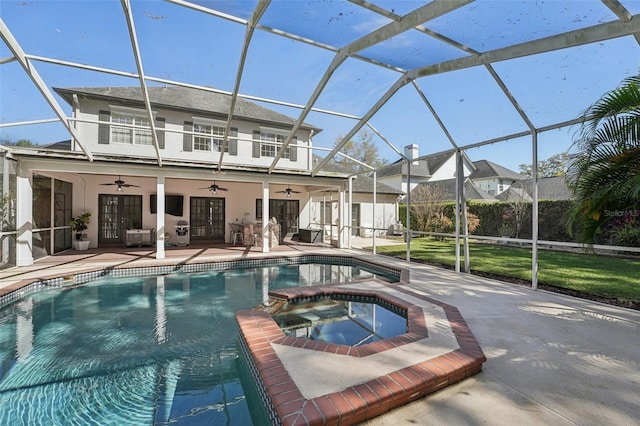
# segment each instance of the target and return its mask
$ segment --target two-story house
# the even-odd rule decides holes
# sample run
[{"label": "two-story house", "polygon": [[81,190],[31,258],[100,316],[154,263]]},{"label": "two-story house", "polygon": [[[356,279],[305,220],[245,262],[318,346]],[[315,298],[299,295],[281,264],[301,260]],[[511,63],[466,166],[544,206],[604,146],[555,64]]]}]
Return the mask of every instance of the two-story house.
[{"label": "two-story house", "polygon": [[[72,248],[73,236],[69,226],[72,217],[84,212],[91,212],[91,219],[83,237],[93,247],[118,247],[128,244],[127,234],[133,230],[144,233],[145,241],[156,245],[157,257],[164,257],[164,248],[177,239],[176,230],[183,225],[189,229],[189,242],[212,243],[229,241],[231,224],[246,222],[256,223],[264,231],[268,223],[279,224],[279,239],[326,220],[319,212],[331,208],[331,218],[337,245],[344,246],[348,241],[349,200],[358,205],[356,196],[347,196],[349,172],[327,168],[311,172],[317,164],[313,151],[313,136],[322,130],[306,122],[299,125],[294,135],[289,135],[296,122],[293,118],[241,98],[236,99],[231,118],[232,96],[216,91],[182,87],[148,87],[148,103],[140,87],[101,87],[97,88],[57,88],[53,90],[71,105],[70,122],[77,138],[66,142],[32,148],[12,147],[4,150],[3,158],[3,188],[15,198],[16,265],[29,265],[34,258]],[[381,212],[395,211],[399,191],[388,188],[377,197]],[[371,204],[373,188],[371,184],[360,191],[372,190],[359,202]],[[264,238],[261,244],[264,251],[269,251],[270,238]],[[377,223],[372,217],[366,222]],[[3,257],[9,251],[3,247]]]}]

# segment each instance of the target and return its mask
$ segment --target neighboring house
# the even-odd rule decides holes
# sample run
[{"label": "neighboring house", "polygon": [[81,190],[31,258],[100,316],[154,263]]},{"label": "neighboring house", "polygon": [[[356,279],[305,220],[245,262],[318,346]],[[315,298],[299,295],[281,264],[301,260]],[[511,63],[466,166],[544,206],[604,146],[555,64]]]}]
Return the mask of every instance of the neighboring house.
[{"label": "neighboring house", "polygon": [[[375,208],[373,203],[374,179],[368,175],[362,174],[352,179],[351,236],[370,237],[373,233],[373,228],[376,228],[376,235],[386,234],[388,227],[398,222],[398,202],[405,193],[376,179],[375,191],[376,197]],[[339,217],[339,194],[333,190],[311,194],[312,200],[310,226],[324,229],[325,238],[330,239],[336,232],[336,222]],[[333,162],[329,162],[325,168],[326,170],[346,174],[351,174],[349,170]],[[314,155],[314,162],[320,161],[321,157]]]},{"label": "neighboring house", "polygon": [[[475,200],[496,201],[495,196],[505,191],[514,183],[525,177],[513,171],[487,160],[483,160],[472,162],[467,155],[463,153],[463,173],[465,177],[465,195],[468,200]],[[405,157],[415,159],[411,164],[411,191],[414,192],[415,188],[426,183],[431,187],[440,182],[447,200],[455,200],[456,157],[455,152],[445,152],[419,157],[418,145],[406,145],[405,150]],[[380,169],[377,174],[379,180],[395,188],[407,191],[407,161],[398,161]]]},{"label": "neighboring house", "polygon": [[[428,201],[456,201],[456,178],[444,180],[432,181],[422,183],[412,191],[412,202],[418,202],[420,188],[424,186],[431,187],[429,194],[438,196],[437,199],[429,199]],[[469,178],[465,178],[464,185],[465,199],[468,200],[492,202],[498,201],[494,197],[482,190]]]},{"label": "neighboring house", "polygon": [[[538,200],[569,200],[573,198],[572,194],[566,183],[565,176],[556,176],[552,177],[538,178]],[[530,202],[533,200],[532,179],[521,180],[515,183],[506,191],[500,194],[496,198],[500,201],[525,201]]]},{"label": "neighboring house", "polygon": [[[405,157],[412,160],[410,167],[410,191],[423,182],[444,180],[455,178],[456,170],[456,155],[452,152],[447,152],[434,154],[422,157],[419,156],[419,149],[417,145],[414,144],[405,146],[404,153]],[[407,162],[403,160],[399,160],[378,170],[377,175],[378,180],[392,187],[407,193],[408,169]],[[472,172],[474,168],[473,164],[466,154],[463,154],[463,160],[464,176],[469,176]]]},{"label": "neighboring house", "polygon": [[[140,87],[107,87],[97,88],[53,89],[73,107],[69,120],[78,139],[33,148],[11,147],[0,149],[3,192],[13,197],[15,239],[5,238],[2,248],[3,259],[13,256],[17,266],[28,266],[35,258],[69,249],[72,245],[71,218],[85,212],[91,212],[91,221],[84,233],[91,247],[121,247],[128,243],[130,233],[156,245],[156,257],[163,258],[165,243],[177,240],[180,224],[187,223],[189,241],[203,243],[229,241],[232,224],[245,221],[256,222],[276,221],[280,226],[281,238],[317,224],[320,209],[331,210],[331,224],[336,228],[331,237],[341,248],[347,244],[348,172],[326,168],[314,172],[313,138],[321,129],[306,123],[302,124],[279,160],[275,161],[295,122],[292,118],[240,98],[228,123],[231,96],[204,90],[179,87],[150,87],[148,92],[152,117],[150,122]],[[396,201],[401,192],[378,182],[376,219],[372,217],[372,184],[359,177],[354,180],[353,204],[354,222],[384,226],[395,221]],[[262,241],[262,251],[269,251],[270,238]]]},{"label": "neighboring house", "polygon": [[474,168],[473,172],[468,177],[483,191],[492,196],[495,196],[507,190],[510,186],[516,182],[524,179],[524,176],[509,169],[487,160],[481,160],[473,162]]}]

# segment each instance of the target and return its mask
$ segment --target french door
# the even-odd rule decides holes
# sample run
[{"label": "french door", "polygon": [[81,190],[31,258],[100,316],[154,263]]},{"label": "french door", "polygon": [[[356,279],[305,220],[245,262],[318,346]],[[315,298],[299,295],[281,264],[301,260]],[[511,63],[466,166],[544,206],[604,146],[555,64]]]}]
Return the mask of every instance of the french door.
[{"label": "french door", "polygon": [[98,241],[99,246],[118,245],[124,245],[125,230],[130,229],[140,229],[142,226],[142,195],[123,195],[99,194]]},{"label": "french door", "polygon": [[190,197],[190,228],[192,241],[224,241],[226,224],[225,219],[225,198],[209,197]]},{"label": "french door", "polygon": [[280,226],[281,235],[280,236],[280,241],[288,234],[298,234],[299,204],[299,200],[270,200],[269,207],[269,212],[271,217],[275,217]]},{"label": "french door", "polygon": [[352,204],[351,225],[351,235],[354,236],[361,235],[365,236],[365,230],[360,234],[360,204]]}]

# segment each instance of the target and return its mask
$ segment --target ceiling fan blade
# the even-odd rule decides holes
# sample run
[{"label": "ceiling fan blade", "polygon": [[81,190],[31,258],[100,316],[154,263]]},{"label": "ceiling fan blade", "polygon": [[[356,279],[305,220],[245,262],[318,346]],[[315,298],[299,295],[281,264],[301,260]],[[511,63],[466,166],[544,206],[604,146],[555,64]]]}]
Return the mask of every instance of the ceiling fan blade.
[{"label": "ceiling fan blade", "polygon": [[119,186],[124,187],[141,187],[138,185],[131,184],[121,183],[123,184],[119,184]]},{"label": "ceiling fan blade", "polygon": [[218,187],[217,190],[220,191],[228,191],[228,189],[226,188]]},{"label": "ceiling fan blade", "polygon": [[118,185],[115,183],[102,183],[99,185],[107,186]]}]

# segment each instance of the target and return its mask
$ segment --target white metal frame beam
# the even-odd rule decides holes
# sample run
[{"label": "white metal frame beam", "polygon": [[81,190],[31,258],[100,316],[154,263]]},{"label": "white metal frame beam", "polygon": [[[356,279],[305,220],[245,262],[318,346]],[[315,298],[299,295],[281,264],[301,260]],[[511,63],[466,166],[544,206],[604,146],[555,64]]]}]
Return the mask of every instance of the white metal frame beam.
[{"label": "white metal frame beam", "polygon": [[218,170],[221,170],[225,152],[227,147],[229,134],[234,111],[242,78],[247,55],[250,43],[257,24],[269,5],[271,0],[260,0],[253,13],[251,19],[247,22],[247,26],[238,68],[236,73],[236,77],[233,91],[231,97],[230,107],[223,139],[223,145],[220,151],[220,156],[218,164]]},{"label": "white metal frame beam", "polygon": [[151,131],[152,140],[156,153],[158,165],[162,167],[162,155],[159,147],[155,123],[152,110],[147,86],[137,37],[130,0],[121,0],[121,4],[126,18],[132,48],[138,71],[139,81],[145,105]]},{"label": "white metal frame beam", "polygon": [[289,135],[281,147],[269,169],[269,173],[273,170],[283,155],[287,147],[324,89],[332,75],[347,58],[361,51],[393,37],[420,24],[436,18],[471,2],[473,0],[436,0],[432,2],[422,6],[407,14],[400,21],[393,21],[388,24],[345,46],[338,51],[314,91],[301,114],[296,121]]},{"label": "white metal frame beam", "polygon": [[615,21],[596,25],[564,33],[485,52],[478,55],[472,55],[419,68],[415,70],[420,78],[421,77],[459,70],[481,65],[549,52],[608,40],[640,33],[640,15],[635,15],[628,21]]},{"label": "white metal frame beam", "polygon": [[35,67],[27,57],[19,44],[2,19],[0,17],[0,35],[18,62],[53,110],[57,117],[80,147],[90,161],[93,161],[93,155],[81,142],[76,132],[67,119],[66,115],[61,107],[54,97],[53,93],[49,89]]},{"label": "white metal frame beam", "polygon": [[338,142],[331,152],[315,166],[311,173],[312,177],[316,175],[343,147],[379,110],[399,89],[407,84],[416,77],[407,73],[400,77],[383,95],[376,103],[343,138],[340,142]]}]

